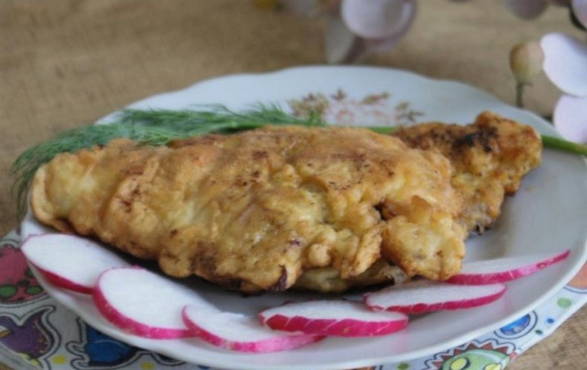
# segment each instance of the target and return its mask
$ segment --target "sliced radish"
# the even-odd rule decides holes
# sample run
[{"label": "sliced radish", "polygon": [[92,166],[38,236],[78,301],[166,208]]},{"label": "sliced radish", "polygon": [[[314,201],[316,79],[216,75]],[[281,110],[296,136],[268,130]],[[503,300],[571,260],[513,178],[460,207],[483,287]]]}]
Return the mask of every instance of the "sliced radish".
[{"label": "sliced radish", "polygon": [[91,240],[76,236],[64,234],[44,234],[29,237],[22,246],[22,250],[27,259],[43,274],[48,281],[57,286],[82,293],[91,294],[99,275],[110,268],[128,266],[124,260],[98,243]]},{"label": "sliced radish", "polygon": [[294,349],[319,340],[323,338],[322,336],[305,334],[295,334],[279,333],[260,325],[256,318],[240,314],[220,311],[191,306],[186,306],[183,310],[182,315],[185,324],[194,335],[214,345],[222,348],[236,351],[258,353],[274,352]]},{"label": "sliced radish", "polygon": [[101,313],[115,325],[136,335],[156,339],[167,339],[193,336],[182,321],[182,308],[188,305],[214,310],[215,308],[197,293],[181,285],[142,268],[132,267],[111,269],[101,274],[93,293],[94,302]]},{"label": "sliced radish", "polygon": [[372,312],[359,303],[344,301],[310,301],[299,303],[292,303],[268,309],[259,314],[259,321],[273,329],[320,335],[350,337],[364,337],[386,335],[404,329],[408,323],[408,316],[395,312]]},{"label": "sliced radish", "polygon": [[534,273],[551,265],[564,260],[569,256],[570,250],[552,255],[534,255],[503,258],[466,263],[463,266],[460,273],[450,278],[447,282],[455,284],[476,285],[511,281]]},{"label": "sliced radish", "polygon": [[364,303],[373,310],[382,310],[395,311],[412,314],[441,310],[450,310],[470,308],[487,304],[496,300],[502,296],[506,290],[506,286],[502,284],[480,285],[467,286],[447,284],[428,281],[419,281],[397,286],[389,287],[377,292],[365,294]]}]

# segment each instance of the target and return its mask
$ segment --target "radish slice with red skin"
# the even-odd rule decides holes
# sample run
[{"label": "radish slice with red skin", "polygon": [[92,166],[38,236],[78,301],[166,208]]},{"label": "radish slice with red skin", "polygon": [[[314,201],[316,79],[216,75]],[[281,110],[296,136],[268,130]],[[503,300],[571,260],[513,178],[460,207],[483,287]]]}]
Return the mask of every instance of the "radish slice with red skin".
[{"label": "radish slice with red skin", "polygon": [[159,339],[166,339],[188,337],[194,336],[183,323],[181,311],[187,304],[211,310],[216,310],[211,304],[191,289],[144,269],[136,267],[129,268],[115,268],[102,273],[93,292],[93,298],[96,306],[103,316],[116,326],[138,336]]},{"label": "radish slice with red skin", "polygon": [[[43,276],[47,281],[56,286],[61,288],[88,295],[92,294],[94,287],[92,286],[85,286],[51,272],[43,269],[33,264],[36,268]],[[100,272],[97,274],[99,277]]]},{"label": "radish slice with red skin", "polygon": [[371,312],[363,305],[359,303],[346,301],[310,301],[298,303],[290,303],[262,311],[259,315],[260,321],[272,329],[310,334],[347,337],[365,337],[386,335],[404,329],[408,323],[408,316],[397,312]]},{"label": "radish slice with red skin", "polygon": [[402,312],[408,314],[414,314],[442,310],[452,310],[470,308],[488,304],[500,298],[506,292],[506,286],[502,284],[480,285],[471,286],[447,284],[428,281],[418,281],[396,286],[389,287],[377,292],[369,293],[364,296],[364,302],[370,309],[378,311],[382,310]]},{"label": "radish slice with red skin", "polygon": [[505,282],[527,276],[556,263],[565,260],[569,255],[571,251],[568,250],[554,255],[536,255],[502,258],[475,262],[465,263],[461,269],[460,273],[447,280],[448,283],[470,285],[478,285]]},{"label": "radish slice with red skin", "polygon": [[48,281],[57,286],[74,291],[87,294],[91,294],[99,275],[110,268],[128,266],[128,263],[117,255],[98,243],[78,236],[63,234],[43,234],[29,237],[23,244],[21,248],[28,261],[42,273]]},{"label": "radish slice with red skin", "polygon": [[303,334],[296,334],[280,333],[262,326],[256,318],[240,314],[228,312],[220,312],[216,310],[208,310],[200,307],[186,306],[181,313],[185,324],[194,335],[218,347],[235,351],[255,353],[262,353],[282,351],[294,349],[321,340],[323,336]]}]

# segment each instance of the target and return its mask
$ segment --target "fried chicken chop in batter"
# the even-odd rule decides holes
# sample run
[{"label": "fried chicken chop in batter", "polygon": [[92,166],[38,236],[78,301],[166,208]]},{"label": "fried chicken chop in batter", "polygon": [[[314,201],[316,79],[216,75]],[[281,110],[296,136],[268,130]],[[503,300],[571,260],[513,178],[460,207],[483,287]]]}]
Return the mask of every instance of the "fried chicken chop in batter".
[{"label": "fried chicken chop in batter", "polygon": [[512,195],[518,190],[522,177],[540,163],[542,144],[539,136],[533,128],[522,125],[489,112],[484,112],[478,116],[474,124],[464,126],[439,123],[427,123],[401,129],[395,135],[411,147],[440,152],[450,160],[455,170],[453,176],[452,185],[463,196],[464,207],[459,217],[460,223],[468,230],[474,230],[481,233],[494,222],[499,215],[505,195]]},{"label": "fried chicken chop in batter", "polygon": [[433,279],[445,279],[459,271],[464,252],[464,229],[454,220],[462,207],[460,197],[451,186],[452,166],[441,154],[409,148],[397,138],[374,133],[365,129],[292,127],[270,127],[228,136],[203,136],[173,143],[168,147],[145,147],[126,140],[117,140],[104,147],[58,156],[38,171],[33,185],[32,204],[37,219],[58,229],[96,237],[140,258],[157,259],[163,271],[171,276],[184,277],[194,274],[227,287],[248,291],[288,289],[308,269],[333,267],[343,280],[359,276],[381,258],[394,263],[409,275],[421,275]]},{"label": "fried chicken chop in batter", "polygon": [[[487,225],[485,216],[495,217],[488,209],[503,202],[503,192],[517,188],[522,175],[537,164],[540,150],[526,142],[531,139],[540,147],[540,141],[532,129],[513,123],[500,124],[501,119],[495,116],[495,131],[488,144],[480,138],[466,144],[467,160],[460,158],[448,143],[462,133],[455,127],[446,125],[446,134],[440,135],[443,126],[420,126],[404,130],[396,137],[377,134],[364,129],[343,128],[269,127],[228,136],[210,135],[175,142],[166,147],[140,146],[130,140],[115,140],[106,146],[58,156],[38,170],[32,187],[32,206],[35,216],[42,222],[62,231],[95,237],[139,258],[158,260],[160,267],[166,274],[177,277],[195,275],[229,288],[249,292],[287,289],[293,286],[323,291],[341,291],[353,286],[400,280],[416,275],[435,280],[446,279],[459,271],[464,253],[464,238],[473,225]],[[483,181],[495,178],[491,186],[501,187],[502,198],[482,196],[490,190]],[[519,132],[527,134],[525,139],[513,140]],[[402,140],[414,147],[431,148],[426,150],[408,147]]]}]

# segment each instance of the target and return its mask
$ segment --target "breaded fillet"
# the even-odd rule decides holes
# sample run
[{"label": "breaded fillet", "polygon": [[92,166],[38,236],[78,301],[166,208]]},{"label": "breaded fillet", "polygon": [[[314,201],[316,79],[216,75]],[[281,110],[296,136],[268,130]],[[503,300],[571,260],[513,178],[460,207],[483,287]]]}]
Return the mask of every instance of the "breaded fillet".
[{"label": "breaded fillet", "polygon": [[[523,176],[540,164],[542,146],[539,134],[532,128],[504,118],[490,112],[484,112],[478,116],[474,124],[463,126],[433,122],[404,127],[394,134],[411,147],[440,153],[449,159],[454,169],[451,183],[463,199],[462,208],[456,220],[467,230],[481,233],[492,224],[499,215],[505,195],[512,195],[518,190]],[[398,267],[382,259],[372,266],[364,273],[351,279],[341,279],[336,270],[330,268],[316,269],[306,272],[295,285],[305,288],[323,291],[342,291],[354,286],[370,285],[388,281],[400,283],[407,279],[405,273]]]},{"label": "breaded fillet", "polygon": [[130,140],[115,140],[106,146],[58,156],[37,171],[32,190],[32,209],[39,220],[60,230],[95,237],[140,258],[158,260],[163,272],[181,278],[194,274],[226,287],[243,291],[284,290],[293,287],[323,291],[343,291],[351,287],[388,282],[400,283],[414,274],[441,281],[458,272],[464,252],[463,240],[469,230],[483,231],[499,214],[504,197],[518,189],[522,176],[540,163],[541,141],[533,129],[490,113],[482,113],[473,125],[464,126],[430,123],[403,128],[392,137],[360,129],[338,128],[270,127],[229,136],[211,135],[174,142],[167,147],[140,146]]},{"label": "breaded fillet", "polygon": [[499,215],[505,195],[512,195],[518,190],[523,176],[540,164],[542,145],[539,135],[532,127],[517,123],[490,112],[484,112],[478,116],[474,124],[464,126],[439,123],[427,123],[403,128],[394,134],[411,147],[426,150],[432,150],[440,152],[450,160],[455,170],[453,176],[452,185],[463,196],[464,206],[458,221],[469,231],[474,230],[481,233],[492,224]]},{"label": "breaded fillet", "polygon": [[309,128],[293,126],[265,128],[227,136],[211,135],[175,142],[166,147],[140,146],[130,140],[116,140],[103,147],[97,147],[72,154],[61,154],[38,170],[32,187],[32,209],[39,220],[62,231],[95,237],[137,257],[156,260],[165,273],[177,277],[196,275],[223,286],[248,292],[289,289],[298,281],[301,287],[326,291],[419,275],[436,280],[446,279],[459,271],[464,253],[465,228],[456,219],[462,212],[462,197],[450,184],[455,175],[448,159],[436,152],[410,148],[396,137],[377,134],[365,129],[341,128]]}]

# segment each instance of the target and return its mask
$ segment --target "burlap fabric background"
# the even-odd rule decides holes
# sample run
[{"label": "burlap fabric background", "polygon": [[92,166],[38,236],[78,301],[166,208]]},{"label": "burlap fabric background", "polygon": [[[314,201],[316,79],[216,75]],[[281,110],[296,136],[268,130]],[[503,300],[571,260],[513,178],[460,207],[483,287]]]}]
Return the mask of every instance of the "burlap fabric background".
[{"label": "burlap fabric background", "polygon": [[[0,6],[0,234],[16,226],[14,201],[10,194],[9,165],[23,149],[51,137],[56,131],[91,123],[96,119],[131,102],[159,92],[181,88],[202,79],[231,73],[267,71],[295,65],[323,63],[322,22],[253,8],[251,0],[169,0],[165,1],[147,0],[1,0]],[[460,80],[482,88],[509,102],[513,102],[513,85],[507,62],[508,51],[513,44],[556,30],[580,35],[571,28],[566,10],[553,7],[538,20],[530,22],[519,20],[505,10],[499,1],[473,1],[461,4],[443,0],[419,0],[420,10],[413,29],[393,52],[367,59],[366,64],[404,68],[430,76]],[[587,355],[587,310],[583,309],[551,336],[516,360],[509,368],[513,370],[532,369],[583,369]],[[550,113],[559,92],[542,76],[526,97],[529,108],[543,114]]]}]

